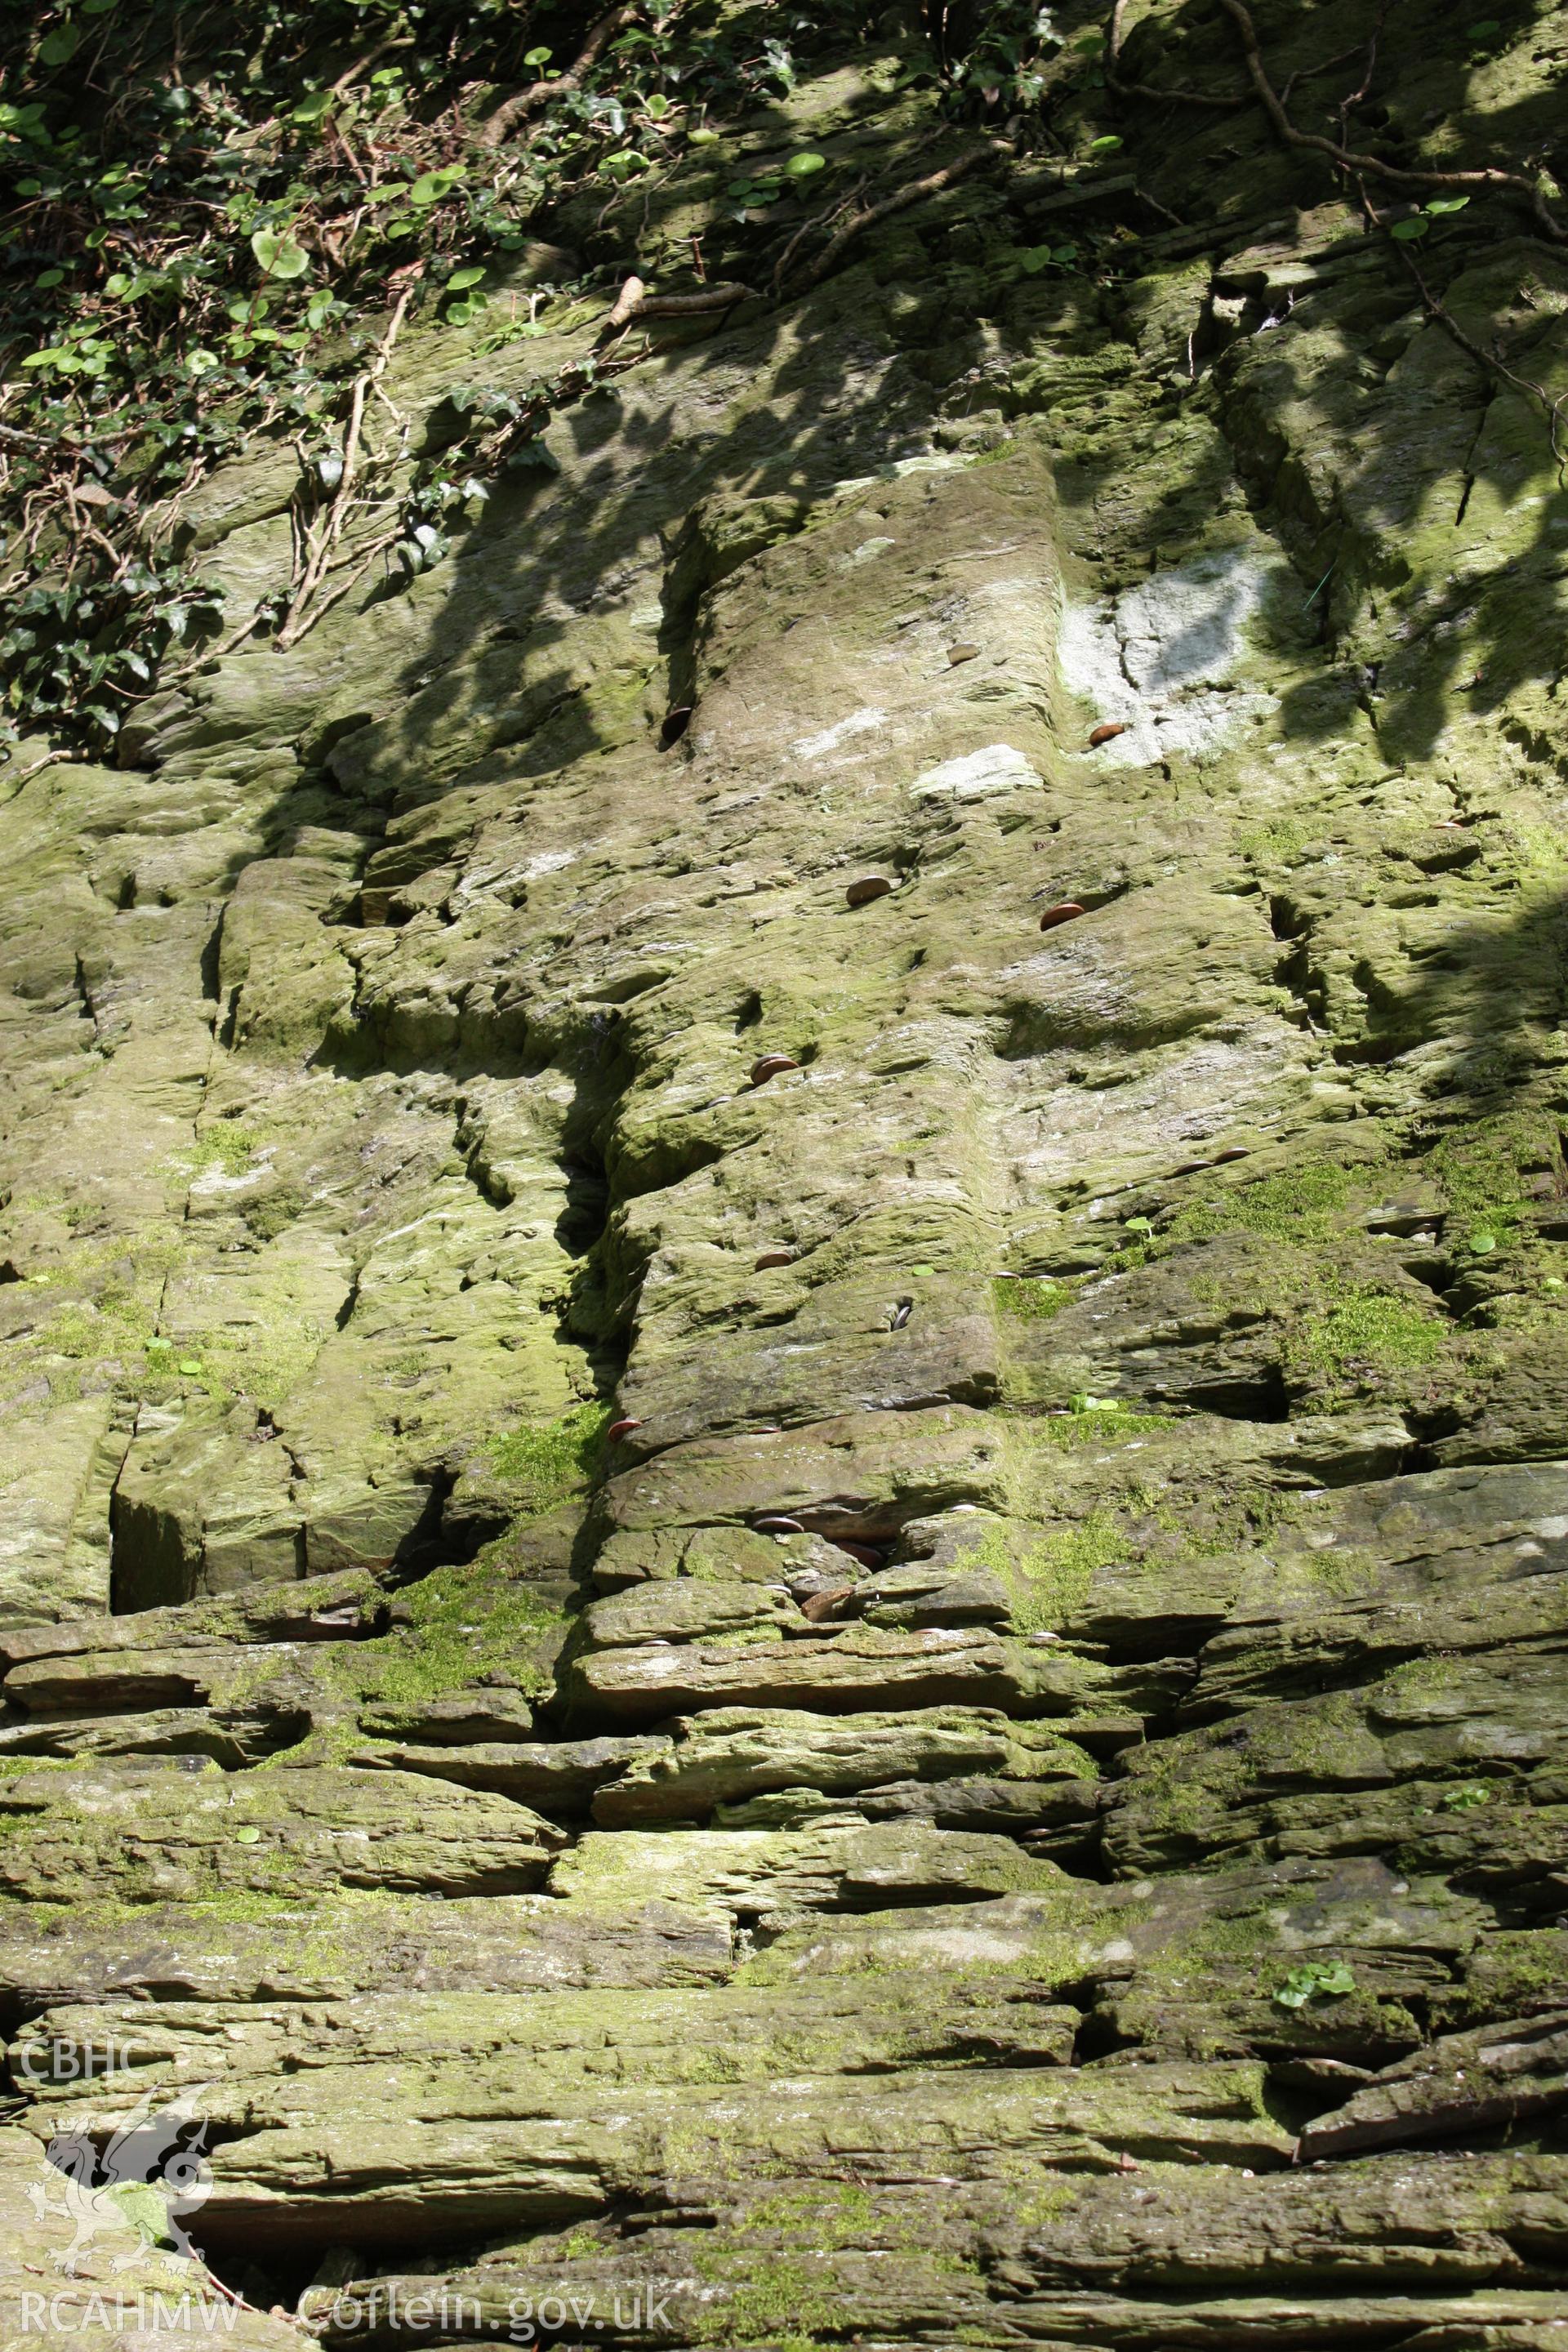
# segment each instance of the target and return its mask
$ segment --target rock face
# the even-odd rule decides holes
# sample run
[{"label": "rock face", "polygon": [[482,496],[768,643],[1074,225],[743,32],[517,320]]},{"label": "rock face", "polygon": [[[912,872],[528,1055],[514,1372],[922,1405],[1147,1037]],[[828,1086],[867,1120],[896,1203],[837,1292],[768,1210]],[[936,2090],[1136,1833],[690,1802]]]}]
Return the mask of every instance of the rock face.
[{"label": "rock face", "polygon": [[[45,767],[1,809],[6,1100],[0,1623],[0,2003],[10,2042],[0,2316],[55,2260],[30,2150],[180,2102],[212,2126],[211,2190],[190,2226],[218,2278],[353,2347],[501,2336],[773,2352],[821,2344],[1527,2351],[1568,2344],[1568,1045],[1563,996],[1568,771],[1560,689],[1567,505],[1542,406],[1568,388],[1568,259],[1505,209],[1455,230],[1440,318],[1315,157],[1272,145],[1265,117],[1124,101],[1132,171],[999,163],[868,227],[805,299],[686,327],[549,430],[559,472],[500,489],[448,562],[399,593],[358,592],[287,655],[258,642],[146,710],[131,767]],[[938,133],[889,33],[734,131],[731,162],[803,138],[898,180]],[[239,459],[193,499],[215,573],[243,604],[289,561],[278,456]],[[409,332],[387,381],[429,432],[464,370],[515,387],[592,349],[568,329],[479,357],[472,327]],[[1477,71],[1476,120],[1530,149],[1561,68],[1539,27]],[[1327,5],[1271,26],[1276,79],[1363,37],[1355,10]],[[1435,5],[1408,9],[1408,118],[1453,100]],[[1242,87],[1226,20],[1173,9],[1187,79]],[[720,217],[723,181],[694,164],[665,187],[654,242]],[[594,254],[630,251],[643,196],[562,225]],[[1071,236],[1113,257],[1098,279],[1039,256]],[[296,2322],[242,2315],[256,2345],[301,2340]]]}]

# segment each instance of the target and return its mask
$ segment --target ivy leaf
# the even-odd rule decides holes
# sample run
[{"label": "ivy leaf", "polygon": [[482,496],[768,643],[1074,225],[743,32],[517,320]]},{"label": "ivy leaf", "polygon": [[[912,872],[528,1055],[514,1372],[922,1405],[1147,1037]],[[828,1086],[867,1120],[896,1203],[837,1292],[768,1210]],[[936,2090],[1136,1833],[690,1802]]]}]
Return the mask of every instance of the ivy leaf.
[{"label": "ivy leaf", "polygon": [[1416,241],[1426,236],[1429,233],[1430,222],[1425,215],[1418,215],[1393,224],[1390,230],[1391,236],[1401,241]]},{"label": "ivy leaf", "polygon": [[786,93],[794,89],[796,79],[796,73],[791,52],[784,44],[775,39],[770,39],[763,43],[763,54],[769,72],[779,80]]},{"label": "ivy leaf", "polygon": [[480,283],[488,274],[484,266],[469,265],[456,270],[447,281],[447,291],[458,292]]},{"label": "ivy leaf", "polygon": [[1424,208],[1427,215],[1438,216],[1458,213],[1468,206],[1469,200],[1468,195],[1438,197],[1429,200]]},{"label": "ivy leaf", "polygon": [[310,266],[309,255],[296,240],[290,229],[272,230],[262,229],[254,233],[249,241],[251,249],[264,274],[283,280],[297,279],[307,272]]},{"label": "ivy leaf", "polygon": [[802,178],[813,175],[826,167],[826,158],[815,151],[804,151],[792,155],[784,167],[785,173],[790,177]]},{"label": "ivy leaf", "polygon": [[524,54],[523,64],[536,69],[542,68],[549,62],[553,54],[552,49],[547,47],[536,47]]},{"label": "ivy leaf", "polygon": [[1121,138],[1115,134],[1105,134],[1091,141],[1089,148],[1090,152],[1109,152],[1120,149],[1124,143]]},{"label": "ivy leaf", "polygon": [[405,191],[407,201],[417,208],[426,209],[443,200],[466,173],[466,166],[457,163],[420,174]]},{"label": "ivy leaf", "polygon": [[45,37],[39,45],[38,54],[41,61],[49,66],[58,66],[68,62],[75,54],[80,44],[80,33],[75,26],[68,23],[58,27]]},{"label": "ivy leaf", "polygon": [[293,107],[289,118],[291,123],[301,126],[310,126],[321,121],[331,110],[337,100],[337,93],[331,89],[310,93]]}]

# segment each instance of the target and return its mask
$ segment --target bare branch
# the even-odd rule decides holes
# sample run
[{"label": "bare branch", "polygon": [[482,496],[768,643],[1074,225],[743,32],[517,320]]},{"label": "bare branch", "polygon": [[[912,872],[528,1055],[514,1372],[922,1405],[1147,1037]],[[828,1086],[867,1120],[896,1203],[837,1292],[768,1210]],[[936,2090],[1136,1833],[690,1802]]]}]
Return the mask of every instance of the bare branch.
[{"label": "bare branch", "polygon": [[640,278],[628,277],[612,310],[607,314],[600,332],[601,339],[643,319],[673,318],[695,318],[726,311],[751,296],[752,289],[739,281],[726,281],[687,295],[662,296],[648,293]]},{"label": "bare branch", "polygon": [[645,281],[634,272],[626,278],[616,300],[604,320],[601,332],[608,335],[628,324],[637,314],[646,297],[647,290]]},{"label": "bare branch", "polygon": [[348,517],[360,468],[361,442],[366,404],[386,367],[415,290],[413,281],[403,288],[385,331],[368,367],[353,381],[349,418],[342,441],[342,469],[328,512],[319,534],[304,533],[305,559],[290,602],[275,640],[279,648],[286,651],[303,633],[309,609],[331,565],[331,558]]},{"label": "bare branch", "polygon": [[1302,131],[1293,124],[1265,68],[1253,20],[1243,0],[1220,0],[1237,26],[1253,86],[1279,136],[1288,145],[1322,153],[1346,173],[1376,178],[1390,186],[1412,190],[1508,190],[1526,198],[1544,234],[1554,242],[1568,243],[1568,230],[1555,219],[1535,183],[1522,174],[1490,168],[1468,172],[1410,172],[1373,156],[1355,153],[1324,136]]},{"label": "bare branch", "polygon": [[479,145],[491,149],[500,143],[515,123],[531,116],[552,100],[574,91],[616,35],[635,20],[639,9],[635,5],[614,7],[595,23],[573,66],[563,73],[533,83],[506,98],[479,126],[477,134]]},{"label": "bare branch", "polygon": [[952,185],[982,164],[996,161],[1009,152],[1000,142],[988,142],[916,181],[908,183],[887,197],[852,215],[840,227],[815,262],[809,266],[793,290],[793,294],[804,293],[822,281],[834,269],[846,247],[868,226]]}]

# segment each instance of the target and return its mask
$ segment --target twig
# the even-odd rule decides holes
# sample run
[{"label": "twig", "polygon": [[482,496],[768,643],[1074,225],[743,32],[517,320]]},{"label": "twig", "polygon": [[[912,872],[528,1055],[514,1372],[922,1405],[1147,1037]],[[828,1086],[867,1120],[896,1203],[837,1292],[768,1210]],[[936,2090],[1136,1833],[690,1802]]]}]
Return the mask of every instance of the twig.
[{"label": "twig", "polygon": [[852,215],[835,235],[816,262],[809,266],[793,291],[796,294],[806,292],[828,276],[849,244],[868,227],[880,220],[945,189],[982,164],[996,160],[1009,152],[999,142],[988,142],[920,179],[907,184],[887,197]]},{"label": "twig", "polygon": [[342,471],[319,535],[305,534],[306,560],[275,642],[279,650],[286,650],[298,641],[306,612],[329,567],[329,561],[347,518],[358,477],[361,439],[367,401],[385,370],[415,289],[412,281],[401,290],[391,319],[368,369],[355,378],[352,392],[350,415],[342,441]]},{"label": "twig", "polygon": [[12,789],[6,797],[13,799],[32,778],[54,764],[81,764],[89,757],[85,752],[56,749],[30,764],[13,779],[5,774],[4,768],[0,768],[0,781],[10,784]]},{"label": "twig", "polygon": [[345,597],[354,589],[380,555],[397,541],[402,533],[400,524],[371,543],[367,549],[354,551],[357,561],[345,557],[344,562],[353,561],[353,567],[347,576],[327,594],[320,595],[297,629],[289,644],[298,645]]},{"label": "twig", "polygon": [[1189,225],[1183,222],[1180,216],[1140,186],[1134,192],[1139,201],[1180,230]]},{"label": "twig", "polygon": [[55,450],[63,447],[80,449],[81,445],[59,435],[50,438],[29,433],[16,427],[0,425],[0,439],[35,447]]},{"label": "twig", "polygon": [[506,98],[477,129],[478,144],[488,149],[499,145],[513,124],[531,115],[552,100],[576,90],[612,38],[634,20],[639,11],[636,5],[621,5],[611,10],[595,23],[573,66],[559,75],[535,82]]},{"label": "twig", "polygon": [[[1387,11],[1388,0],[1382,0],[1366,48],[1366,60],[1361,82],[1358,87],[1341,100],[1338,110],[1341,143],[1349,138],[1349,115],[1363,103],[1370,93],[1376,68],[1378,45]],[[1289,86],[1282,95],[1282,105],[1288,104]]]},{"label": "twig", "polygon": [[815,230],[827,226],[840,215],[848,205],[856,203],[868,183],[864,176],[850,193],[801,224],[788,241],[772,273],[771,287],[773,296],[777,296],[798,248]]},{"label": "twig", "polygon": [[1372,156],[1359,154],[1321,135],[1302,131],[1295,126],[1269,79],[1262,59],[1257,32],[1245,0],[1219,0],[1237,26],[1254,88],[1279,136],[1286,144],[1323,153],[1342,171],[1375,177],[1391,186],[1417,190],[1507,189],[1526,197],[1545,235],[1554,242],[1568,243],[1568,230],[1556,220],[1535,184],[1522,174],[1489,168],[1468,172],[1410,172]]},{"label": "twig", "polygon": [[1546,417],[1552,452],[1560,475],[1568,464],[1568,452],[1559,444],[1558,430],[1562,411],[1568,403],[1568,393],[1552,401],[1544,387],[1519,375],[1494,352],[1489,352],[1465,331],[1431,289],[1414,257],[1401,243],[1400,255],[1414,279],[1429,317],[1447,333],[1452,341],[1482,369],[1538,401]]},{"label": "twig", "polygon": [[394,48],[413,46],[413,36],[408,34],[389,34],[361,53],[336,79],[330,87],[334,93],[345,91],[353,84],[363,79],[379,58]]},{"label": "twig", "polygon": [[1368,94],[1375,64],[1376,43],[1381,35],[1391,0],[1382,1],[1369,42],[1358,44],[1311,65],[1293,69],[1279,93],[1286,105],[1297,83],[1310,80],[1333,70],[1360,54],[1365,58],[1363,85],[1342,102],[1339,110],[1342,113],[1361,104]]}]

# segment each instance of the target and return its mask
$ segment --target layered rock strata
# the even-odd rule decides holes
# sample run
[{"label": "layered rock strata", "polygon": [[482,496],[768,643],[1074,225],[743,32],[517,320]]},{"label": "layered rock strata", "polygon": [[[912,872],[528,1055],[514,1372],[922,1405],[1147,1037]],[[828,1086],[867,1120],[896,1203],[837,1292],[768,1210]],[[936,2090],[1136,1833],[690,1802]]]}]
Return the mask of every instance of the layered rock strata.
[{"label": "layered rock strata", "polygon": [[[558,473],[500,490],[444,567],[343,601],[289,655],[258,643],[146,713],[131,766],[46,768],[3,808],[5,1052],[0,1945],[17,2226],[6,2326],[58,2251],[20,2189],[47,2143],[184,2099],[210,2126],[211,2190],[191,2227],[219,2279],[354,2347],[517,2332],[618,2346],[1346,2347],[1530,2352],[1562,2342],[1568,2260],[1568,1170],[1562,949],[1568,793],[1559,684],[1566,499],[1532,394],[1479,368],[1314,161],[1271,146],[1266,121],[1128,105],[1129,173],[981,173],[869,233],[805,300],[686,331],[550,427]],[[799,142],[891,172],[933,134],[891,36],[810,77],[723,151],[754,163]],[[1528,342],[1531,382],[1567,383],[1568,263],[1503,215],[1446,286],[1451,321]],[[191,503],[214,575],[242,603],[287,569],[289,455],[223,471]],[[411,333],[387,381],[432,437],[459,376],[519,385],[590,350],[595,323],[479,355],[475,328]],[[1557,69],[1525,40],[1468,103],[1525,135]],[[672,249],[722,203],[696,168],[670,180],[642,234]],[[1106,282],[1033,261],[1062,214],[1121,246]],[[1279,78],[1355,30],[1323,6],[1272,26]],[[642,200],[560,225],[593,255],[630,248]],[[1412,51],[1408,110],[1447,85]],[[1187,44],[1234,77],[1222,25]]]}]

